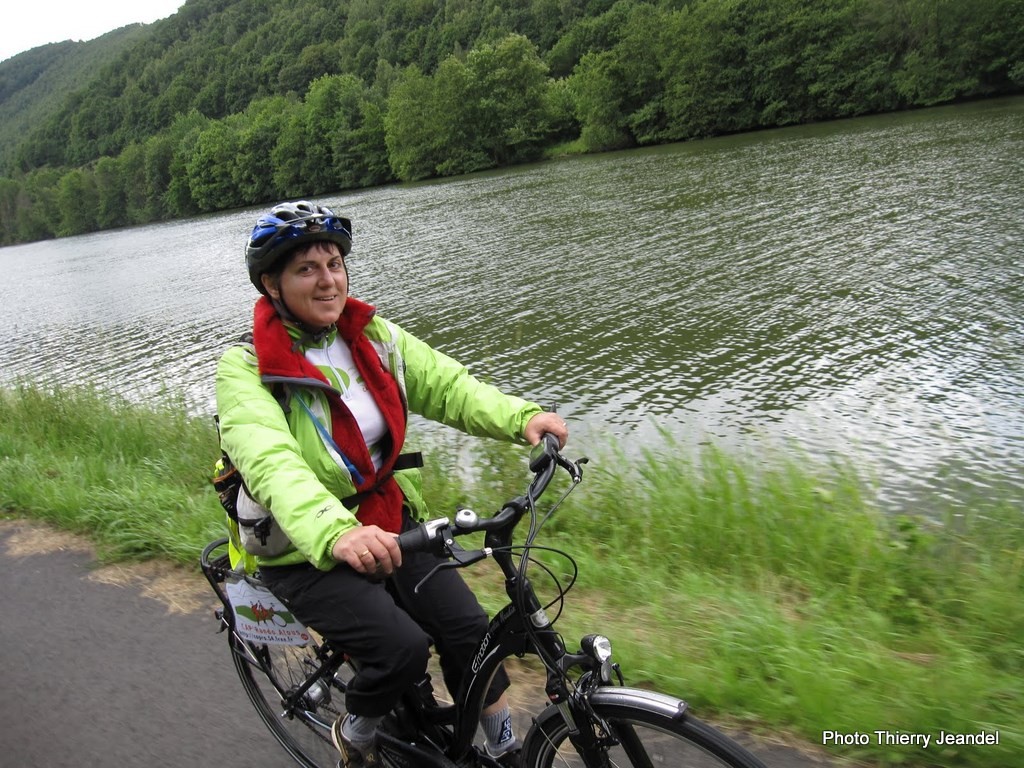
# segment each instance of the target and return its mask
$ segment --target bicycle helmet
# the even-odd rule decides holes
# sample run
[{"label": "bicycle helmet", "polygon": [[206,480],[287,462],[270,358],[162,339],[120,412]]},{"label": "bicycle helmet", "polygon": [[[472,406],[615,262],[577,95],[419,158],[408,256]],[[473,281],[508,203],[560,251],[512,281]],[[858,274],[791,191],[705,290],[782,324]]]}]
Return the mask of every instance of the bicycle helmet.
[{"label": "bicycle helmet", "polygon": [[328,241],[336,243],[345,257],[350,253],[352,240],[350,220],[336,215],[330,209],[305,201],[280,203],[258,219],[246,245],[246,262],[251,282],[262,293],[266,293],[260,277],[271,270],[289,251],[302,244],[315,241]]}]

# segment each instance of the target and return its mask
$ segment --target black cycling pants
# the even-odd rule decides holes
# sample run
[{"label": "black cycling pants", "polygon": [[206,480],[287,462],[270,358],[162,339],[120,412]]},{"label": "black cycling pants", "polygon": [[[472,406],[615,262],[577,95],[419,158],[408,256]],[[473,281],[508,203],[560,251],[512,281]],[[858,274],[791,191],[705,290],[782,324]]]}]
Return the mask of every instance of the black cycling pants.
[{"label": "black cycling pants", "polygon": [[[415,595],[412,590],[440,559],[427,553],[403,553],[403,563],[385,583],[374,582],[342,563],[326,573],[308,564],[260,568],[266,585],[298,619],[331,641],[359,663],[360,669],[347,688],[346,709],[354,715],[383,716],[395,705],[403,691],[422,680],[429,656],[429,644],[433,642],[439,654],[444,683],[453,697],[458,694],[464,675],[487,628],[488,617],[460,575],[453,569],[440,570]],[[492,704],[510,684],[506,673],[500,668],[489,689],[484,705]]]}]

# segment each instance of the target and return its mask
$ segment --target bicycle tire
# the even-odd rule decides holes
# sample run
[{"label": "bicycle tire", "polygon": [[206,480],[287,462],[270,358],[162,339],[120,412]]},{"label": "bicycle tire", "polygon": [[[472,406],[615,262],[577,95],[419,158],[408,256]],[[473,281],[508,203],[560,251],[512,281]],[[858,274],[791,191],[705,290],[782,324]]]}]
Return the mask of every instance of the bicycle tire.
[{"label": "bicycle tire", "polygon": [[[596,692],[589,702],[595,714],[608,725],[612,738],[603,756],[609,768],[651,768],[655,766],[675,766],[679,768],[765,768],[764,764],[741,745],[688,713],[683,702],[669,697],[633,689],[612,688],[609,696]],[[522,754],[522,768],[583,768],[587,764],[570,743],[568,726],[555,707],[549,706],[537,719],[525,739]]]},{"label": "bicycle tire", "polygon": [[306,768],[334,768],[338,765],[339,755],[331,740],[330,727],[343,710],[344,696],[343,671],[336,676],[329,699],[312,703],[290,718],[283,714],[282,700],[275,683],[283,690],[287,691],[302,683],[314,668],[315,652],[311,647],[251,643],[232,632],[230,644],[235,667],[247,695],[272,735],[296,763]]}]

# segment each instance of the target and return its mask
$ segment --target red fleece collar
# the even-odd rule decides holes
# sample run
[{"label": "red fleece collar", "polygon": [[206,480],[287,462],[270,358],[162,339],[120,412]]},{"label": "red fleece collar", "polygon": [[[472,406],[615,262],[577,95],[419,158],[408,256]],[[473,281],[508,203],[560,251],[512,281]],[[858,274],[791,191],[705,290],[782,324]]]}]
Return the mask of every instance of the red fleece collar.
[{"label": "red fleece collar", "polygon": [[[256,303],[254,310],[253,337],[261,375],[314,378],[328,384],[326,377],[302,355],[292,352],[293,339],[268,298],[264,295]],[[360,334],[377,312],[374,307],[349,296],[337,324],[339,335],[349,342]]]}]

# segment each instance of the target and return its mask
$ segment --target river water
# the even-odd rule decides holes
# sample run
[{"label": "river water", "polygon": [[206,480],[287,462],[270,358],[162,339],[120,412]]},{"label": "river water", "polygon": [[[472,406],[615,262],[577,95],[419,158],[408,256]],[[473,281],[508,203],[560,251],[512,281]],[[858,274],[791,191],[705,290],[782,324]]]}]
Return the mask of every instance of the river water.
[{"label": "river water", "polygon": [[[558,407],[575,427],[574,443],[584,453],[615,438],[629,454],[672,440],[679,452],[708,443],[767,461],[780,455],[848,459],[876,482],[884,509],[928,513],[938,508],[973,508],[994,498],[1024,498],[1024,98],[769,131],[643,150],[574,158],[438,182],[393,186],[318,198],[354,221],[356,242],[349,264],[354,294],[503,388]],[[89,383],[136,400],[176,391],[195,412],[213,412],[212,378],[217,355],[248,327],[255,293],[244,274],[242,248],[259,208],[0,249],[0,318],[8,331],[0,342],[0,385],[17,381]]]}]

